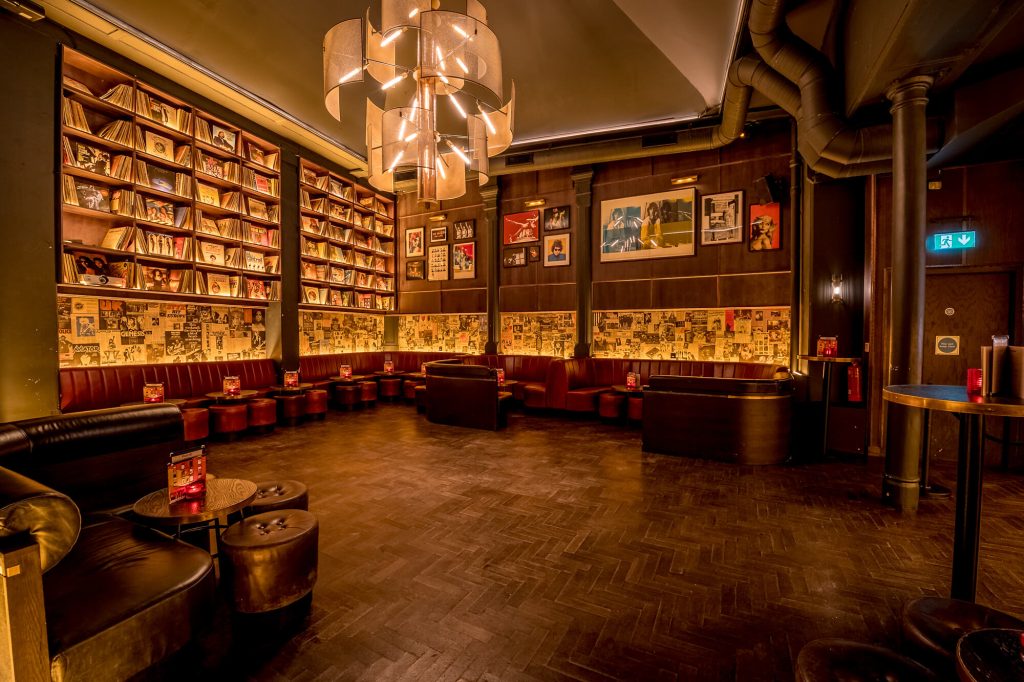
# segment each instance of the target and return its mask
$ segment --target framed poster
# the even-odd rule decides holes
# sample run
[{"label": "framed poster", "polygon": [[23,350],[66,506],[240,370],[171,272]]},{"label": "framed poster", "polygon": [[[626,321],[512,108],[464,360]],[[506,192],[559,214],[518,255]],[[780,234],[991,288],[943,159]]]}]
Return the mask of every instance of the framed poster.
[{"label": "framed poster", "polygon": [[455,240],[466,240],[475,238],[475,220],[467,220],[455,222],[453,227]]},{"label": "framed poster", "polygon": [[701,196],[701,246],[737,243],[743,242],[744,192],[742,190]]},{"label": "framed poster", "polygon": [[527,258],[528,262],[539,262],[541,258],[541,247],[538,243],[538,245],[531,245],[527,246]]},{"label": "framed poster", "polygon": [[503,267],[516,267],[525,266],[527,262],[526,257],[526,247],[519,247],[517,248],[504,248],[502,261]]},{"label": "framed poster", "polygon": [[539,211],[535,210],[512,214],[503,216],[503,244],[507,245],[539,241]]},{"label": "framed poster", "polygon": [[405,254],[407,258],[420,257],[424,256],[424,227],[419,227],[406,230],[405,236]]},{"label": "framed poster", "polygon": [[692,256],[695,252],[695,227],[693,214],[695,195],[693,187],[677,190],[601,202],[601,237],[600,262],[609,262],[685,256]]},{"label": "framed poster", "polygon": [[565,234],[547,235],[544,238],[543,263],[544,267],[553,267],[566,266],[570,265],[570,234],[566,233]]},{"label": "framed poster", "polygon": [[406,279],[410,281],[419,280],[425,280],[424,261],[420,260],[416,260],[414,261],[406,261]]},{"label": "framed poster", "polygon": [[467,242],[453,245],[452,250],[452,279],[471,279],[475,278],[475,246],[476,242]]},{"label": "framed poster", "polygon": [[781,208],[778,202],[766,204],[751,204],[749,211],[749,236],[748,247],[750,251],[758,251],[777,250],[781,248]]},{"label": "framed poster", "polygon": [[565,231],[570,229],[570,206],[556,207],[548,208],[544,210],[544,231]]},{"label": "framed poster", "polygon": [[449,274],[448,261],[449,255],[448,245],[440,245],[428,247],[428,256],[427,260],[428,270],[428,280],[434,281],[441,280],[449,280]]},{"label": "framed poster", "polygon": [[430,227],[430,241],[431,243],[447,241],[448,235],[448,226]]}]

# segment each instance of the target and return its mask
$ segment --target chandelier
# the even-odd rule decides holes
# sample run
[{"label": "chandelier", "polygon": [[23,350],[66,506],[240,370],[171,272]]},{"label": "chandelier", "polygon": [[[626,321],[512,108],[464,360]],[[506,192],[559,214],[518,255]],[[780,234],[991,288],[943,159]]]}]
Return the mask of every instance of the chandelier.
[{"label": "chandelier", "polygon": [[324,37],[324,102],[333,117],[341,121],[342,86],[363,82],[366,74],[377,84],[366,98],[366,134],[368,181],[380,191],[395,192],[395,173],[415,171],[419,201],[433,203],[465,195],[467,179],[475,176],[482,186],[488,181],[488,159],[507,149],[512,140],[515,95],[514,82],[508,102],[503,101],[502,70],[498,40],[487,24],[486,11],[478,0],[466,0],[466,13],[439,10],[440,0],[381,0],[381,26],[379,31],[371,24],[369,8],[364,19],[345,20],[331,28]]}]

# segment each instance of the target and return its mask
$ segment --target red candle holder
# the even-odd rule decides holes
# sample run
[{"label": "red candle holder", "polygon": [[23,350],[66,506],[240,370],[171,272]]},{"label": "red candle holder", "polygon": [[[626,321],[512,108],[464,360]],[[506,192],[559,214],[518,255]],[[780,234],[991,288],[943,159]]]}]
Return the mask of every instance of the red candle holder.
[{"label": "red candle holder", "polygon": [[384,362],[384,370],[386,374],[392,374],[394,371],[394,362],[389,360]]},{"label": "red candle holder", "polygon": [[231,396],[236,396],[240,395],[241,388],[240,379],[238,376],[225,376],[223,379],[223,394]]},{"label": "red candle holder", "polygon": [[345,365],[340,365],[339,371],[339,375],[344,379],[351,379],[352,375],[352,369],[351,365],[343,364]]},{"label": "red candle holder", "polygon": [[967,368],[967,375],[966,386],[968,395],[980,395],[982,391],[982,370],[979,368]]},{"label": "red candle holder", "polygon": [[498,385],[504,385],[505,381],[505,373],[504,369],[497,369],[496,372]]},{"label": "red candle holder", "polygon": [[637,380],[635,372],[628,372],[626,376],[626,385],[627,389],[631,390],[635,390],[637,386]]},{"label": "red candle holder", "polygon": [[838,339],[834,336],[822,336],[817,338],[817,355],[821,357],[836,357],[838,353]]},{"label": "red candle holder", "polygon": [[420,373],[425,375],[426,373],[426,363],[421,363],[420,372]]},{"label": "red candle holder", "polygon": [[285,371],[284,373],[283,386],[287,388],[298,388],[299,384],[299,371]]},{"label": "red candle holder", "polygon": [[146,383],[143,388],[143,402],[148,403],[162,403],[164,400],[164,387],[163,383]]}]

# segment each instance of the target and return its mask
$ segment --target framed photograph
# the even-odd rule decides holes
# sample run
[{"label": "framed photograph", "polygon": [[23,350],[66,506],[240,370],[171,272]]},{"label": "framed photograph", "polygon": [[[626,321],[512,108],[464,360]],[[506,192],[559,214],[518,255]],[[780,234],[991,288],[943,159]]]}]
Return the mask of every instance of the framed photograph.
[{"label": "framed photograph", "polygon": [[170,138],[159,135],[151,131],[145,131],[145,138],[146,152],[152,155],[172,162],[175,160],[174,153],[174,143]]},{"label": "framed photograph", "polygon": [[781,208],[778,202],[766,204],[751,204],[749,211],[749,228],[748,247],[750,251],[760,251],[777,250],[781,248]]},{"label": "framed photograph", "polygon": [[427,260],[428,268],[428,281],[449,280],[449,252],[448,245],[444,245],[434,246],[428,247],[428,256]]},{"label": "framed photograph", "polygon": [[476,242],[469,242],[452,245],[452,279],[471,279],[475,278],[475,248]]},{"label": "framed photograph", "polygon": [[504,248],[502,261],[503,267],[516,267],[525,266],[527,262],[526,257],[526,247],[519,247],[517,248]]},{"label": "framed photograph", "polygon": [[212,141],[213,145],[232,153],[236,153],[237,133],[228,129],[222,127],[214,123],[211,123]]},{"label": "framed photograph", "polygon": [[416,228],[408,229],[405,234],[405,256],[408,258],[421,257],[425,255],[424,246],[424,227],[418,227]]},{"label": "framed photograph", "polygon": [[566,231],[570,229],[570,206],[556,207],[548,208],[544,210],[544,231]]},{"label": "framed photograph", "polygon": [[695,235],[694,210],[695,192],[693,188],[677,190],[601,202],[601,235],[600,258],[601,262],[625,261],[695,255]]},{"label": "framed photograph", "polygon": [[532,210],[503,216],[503,244],[508,245],[535,241],[539,241],[539,210]]},{"label": "framed photograph", "polygon": [[430,227],[430,241],[431,243],[447,241],[448,230],[448,226]]},{"label": "framed photograph", "polygon": [[476,220],[461,220],[452,227],[455,231],[455,241],[459,241],[463,239],[476,239]]},{"label": "framed photograph", "polygon": [[544,238],[544,244],[543,263],[544,267],[557,267],[570,265],[570,234],[566,233],[565,234],[547,235]]},{"label": "framed photograph", "polygon": [[425,280],[425,261],[421,260],[416,260],[414,261],[406,261],[406,279],[411,281],[416,280]]},{"label": "framed photograph", "polygon": [[701,246],[738,243],[743,241],[744,192],[742,190],[701,196]]},{"label": "framed photograph", "polygon": [[527,246],[527,258],[528,262],[539,262],[541,258],[541,247],[538,243],[538,245],[531,245]]}]

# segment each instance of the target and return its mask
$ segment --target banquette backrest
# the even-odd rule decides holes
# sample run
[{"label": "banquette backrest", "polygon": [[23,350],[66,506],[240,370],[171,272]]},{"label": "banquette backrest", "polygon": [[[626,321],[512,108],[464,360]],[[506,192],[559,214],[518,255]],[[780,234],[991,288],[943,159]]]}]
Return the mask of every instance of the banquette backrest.
[{"label": "banquette backrest", "polygon": [[443,352],[394,351],[374,351],[305,356],[301,357],[299,361],[300,378],[304,381],[321,381],[338,375],[340,365],[345,364],[351,365],[354,375],[369,374],[383,369],[383,363],[387,360],[394,361],[396,371],[418,372],[422,364],[441,359],[455,357],[459,354]]},{"label": "banquette backrest", "polygon": [[504,369],[506,378],[529,382],[545,382],[551,362],[557,358],[547,356],[538,356],[507,354],[481,354],[465,356],[464,361],[467,364],[483,365],[494,369]]}]

